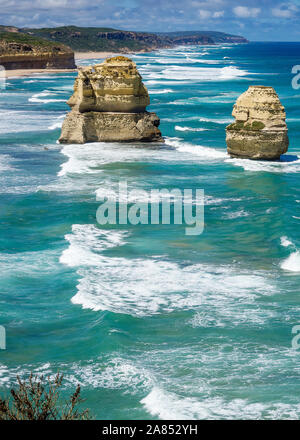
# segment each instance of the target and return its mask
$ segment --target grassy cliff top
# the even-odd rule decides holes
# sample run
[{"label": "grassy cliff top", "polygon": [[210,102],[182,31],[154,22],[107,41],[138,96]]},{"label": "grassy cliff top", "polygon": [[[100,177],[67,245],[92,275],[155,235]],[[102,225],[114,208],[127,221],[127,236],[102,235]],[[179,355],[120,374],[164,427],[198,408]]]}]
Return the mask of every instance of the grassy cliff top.
[{"label": "grassy cliff top", "polygon": [[57,50],[58,47],[63,47],[65,51],[68,50],[65,45],[69,46],[73,51],[99,51],[118,52],[139,51],[149,51],[165,47],[173,47],[179,44],[215,44],[223,42],[248,42],[243,37],[212,31],[195,31],[163,33],[154,33],[126,31],[103,27],[80,27],[71,25],[52,28],[24,28],[20,29],[12,26],[0,26],[0,37],[9,43],[17,42],[21,44],[26,44],[43,49]]},{"label": "grassy cliff top", "polygon": [[171,38],[186,37],[196,36],[201,37],[210,37],[214,42],[215,43],[220,43],[228,41],[232,41],[233,42],[237,40],[240,40],[244,42],[247,42],[248,40],[242,36],[230,34],[218,31],[176,31],[172,32],[161,32],[156,34],[162,36],[163,36]]},{"label": "grassy cliff top", "polygon": [[165,43],[165,39],[157,35],[148,33],[126,31],[103,27],[88,27],[66,26],[52,28],[41,28],[33,29],[25,28],[21,30],[31,35],[66,44],[76,51],[109,51],[113,52],[122,51],[129,51],[148,50],[152,48],[164,47]]},{"label": "grassy cliff top", "polygon": [[63,44],[56,42],[50,41],[46,39],[24,33],[18,32],[13,31],[13,32],[2,30],[4,28],[0,26],[0,54],[8,53],[37,52],[73,52],[70,48]]}]

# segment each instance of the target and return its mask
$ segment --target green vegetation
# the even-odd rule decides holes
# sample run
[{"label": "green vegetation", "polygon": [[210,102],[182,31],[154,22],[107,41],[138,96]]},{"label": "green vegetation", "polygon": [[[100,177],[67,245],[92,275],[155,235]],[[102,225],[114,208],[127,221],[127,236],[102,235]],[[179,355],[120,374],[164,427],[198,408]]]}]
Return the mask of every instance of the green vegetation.
[{"label": "green vegetation", "polygon": [[252,130],[262,130],[265,126],[262,122],[258,121],[254,121],[252,124]]},{"label": "green vegetation", "polygon": [[53,379],[42,376],[41,377],[30,375],[28,380],[22,380],[17,376],[18,388],[10,391],[12,399],[0,399],[0,420],[78,420],[89,419],[89,414],[88,410],[81,410],[77,408],[83,401],[80,396],[80,386],[78,385],[74,393],[70,396],[69,400],[62,404],[60,396],[60,389],[62,385],[63,376],[58,373]]},{"label": "green vegetation", "polygon": [[166,43],[165,39],[153,34],[136,32],[122,31],[110,28],[94,27],[62,26],[64,27],[33,29],[22,29],[22,31],[34,36],[45,38],[49,40],[64,43],[76,51],[110,51],[114,52],[121,51],[131,51],[148,50],[152,48],[164,47]]},{"label": "green vegetation", "polygon": [[70,52],[70,49],[65,46],[66,45],[61,44],[41,38],[23,33],[17,32],[12,32],[4,31],[0,30],[0,52],[14,51],[14,47],[10,44],[14,43],[17,45],[26,46],[30,47],[34,50],[39,51],[59,51]]},{"label": "green vegetation", "polygon": [[262,130],[265,126],[262,122],[258,121],[253,121],[253,123],[251,124],[246,124],[243,122],[239,121],[229,125],[227,128],[227,130],[240,130],[257,131]]},{"label": "green vegetation", "polygon": [[160,33],[157,35],[165,36],[173,39],[184,38],[206,38],[210,39],[213,44],[220,43],[240,42],[245,43],[249,41],[244,38],[245,37],[225,33],[216,31],[178,31],[176,32]]},{"label": "green vegetation", "polygon": [[60,44],[65,44],[75,51],[102,51],[117,52],[140,51],[149,51],[165,47],[172,47],[179,44],[211,44],[229,42],[247,42],[245,38],[218,32],[201,31],[189,32],[159,33],[135,32],[119,30],[111,28],[99,27],[88,27],[66,26],[51,28],[38,28],[34,29],[28,28],[19,29],[14,27],[4,26],[0,26],[0,31],[5,39],[12,42],[17,40],[21,43],[28,44],[35,44],[41,47],[51,47],[50,42],[55,45]]}]

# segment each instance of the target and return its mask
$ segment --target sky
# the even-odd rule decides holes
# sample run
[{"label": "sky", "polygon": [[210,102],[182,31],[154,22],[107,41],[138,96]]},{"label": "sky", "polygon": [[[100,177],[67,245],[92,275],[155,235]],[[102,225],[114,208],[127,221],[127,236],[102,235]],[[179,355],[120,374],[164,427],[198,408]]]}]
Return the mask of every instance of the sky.
[{"label": "sky", "polygon": [[66,25],[106,27],[112,27],[117,29],[154,32],[161,31],[212,30],[221,31],[243,36],[253,41],[300,41],[300,0],[285,1],[275,0],[247,0],[242,2],[234,0],[98,0],[0,0],[0,24],[21,27],[52,27]]}]

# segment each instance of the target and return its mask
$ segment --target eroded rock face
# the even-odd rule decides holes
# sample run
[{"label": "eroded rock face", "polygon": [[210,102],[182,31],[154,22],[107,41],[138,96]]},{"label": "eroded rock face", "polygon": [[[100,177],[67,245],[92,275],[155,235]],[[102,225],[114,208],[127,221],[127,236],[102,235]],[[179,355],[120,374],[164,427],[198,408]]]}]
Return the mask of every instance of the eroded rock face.
[{"label": "eroded rock face", "polygon": [[[24,43],[17,41],[10,42],[5,40],[5,38],[0,41],[0,63],[6,70],[23,69],[75,69],[76,67],[74,57],[74,52],[69,48],[63,45],[59,44],[56,46],[51,43],[44,45],[40,45],[38,39],[37,42],[32,42],[29,38],[28,43]],[[16,35],[20,35],[17,32]],[[24,37],[26,39],[25,34]]]},{"label": "eroded rock face", "polygon": [[162,141],[161,133],[158,128],[160,121],[156,114],[147,112],[146,108],[150,103],[149,95],[135,64],[129,58],[118,56],[107,60],[101,64],[80,69],[74,85],[74,92],[68,102],[72,110],[67,116],[63,124],[61,136],[59,140],[62,143],[80,143],[100,141]]},{"label": "eroded rock face", "polygon": [[258,160],[274,160],[279,159],[282,154],[286,153],[289,143],[287,131],[287,126],[285,120],[286,116],[284,108],[281,103],[276,92],[272,87],[256,86],[250,86],[248,90],[239,97],[234,106],[232,114],[236,120],[234,123],[226,127],[226,134],[227,150],[231,157],[237,157]]}]

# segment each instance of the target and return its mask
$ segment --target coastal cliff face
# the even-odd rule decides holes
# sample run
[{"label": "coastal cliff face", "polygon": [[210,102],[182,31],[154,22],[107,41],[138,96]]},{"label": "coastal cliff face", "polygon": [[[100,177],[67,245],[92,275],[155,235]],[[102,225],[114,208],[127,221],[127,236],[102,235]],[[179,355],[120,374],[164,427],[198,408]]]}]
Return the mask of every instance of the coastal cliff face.
[{"label": "coastal cliff face", "polygon": [[147,112],[146,108],[150,101],[148,92],[136,67],[135,63],[128,58],[121,56],[107,59],[104,63],[80,69],[74,85],[74,92],[68,102],[72,110],[67,116],[63,124],[60,143],[81,143],[101,141],[162,141],[161,133],[158,128],[160,121],[156,114]]},{"label": "coastal cliff face", "polygon": [[276,92],[272,87],[258,86],[250,86],[248,90],[240,96],[234,106],[232,114],[236,120],[234,123],[226,127],[226,134],[227,150],[231,157],[237,157],[258,160],[276,160],[288,150],[289,141],[288,139],[285,110],[280,101]]},{"label": "coastal cliff face", "polygon": [[24,34],[9,31],[11,32],[0,32],[0,64],[4,66],[6,70],[21,69],[72,69],[76,68],[74,57],[74,52],[69,48],[63,45],[50,42],[41,39],[37,39]]},{"label": "coastal cliff face", "polygon": [[179,31],[177,32],[159,33],[160,37],[167,38],[175,45],[179,44],[184,45],[196,44],[201,45],[227,43],[248,43],[247,39],[241,36],[233,35],[215,31],[185,31],[181,32]]},{"label": "coastal cliff face", "polygon": [[207,44],[234,43],[245,43],[249,42],[243,37],[214,31],[199,31],[156,33],[127,31],[109,28],[68,26],[64,26],[53,28],[41,28],[37,29],[31,28],[26,28],[20,29],[17,31],[44,38],[48,40],[66,44],[76,51],[106,51],[122,53],[127,53],[133,51],[141,51],[145,52],[163,48],[169,48],[178,45],[187,45],[196,44],[203,45]]}]

